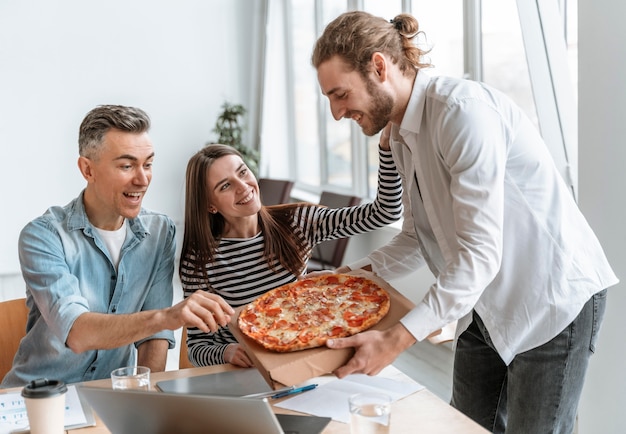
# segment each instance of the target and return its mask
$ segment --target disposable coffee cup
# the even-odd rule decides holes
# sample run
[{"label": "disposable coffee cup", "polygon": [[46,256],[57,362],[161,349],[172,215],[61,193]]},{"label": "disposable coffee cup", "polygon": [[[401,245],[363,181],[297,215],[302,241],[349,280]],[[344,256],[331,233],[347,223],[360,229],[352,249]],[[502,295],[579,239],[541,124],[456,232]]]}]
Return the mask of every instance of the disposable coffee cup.
[{"label": "disposable coffee cup", "polygon": [[41,378],[30,382],[23,388],[21,394],[25,402],[30,429],[30,434],[64,434],[65,399],[67,388],[64,382],[57,380],[50,380],[45,378]]}]

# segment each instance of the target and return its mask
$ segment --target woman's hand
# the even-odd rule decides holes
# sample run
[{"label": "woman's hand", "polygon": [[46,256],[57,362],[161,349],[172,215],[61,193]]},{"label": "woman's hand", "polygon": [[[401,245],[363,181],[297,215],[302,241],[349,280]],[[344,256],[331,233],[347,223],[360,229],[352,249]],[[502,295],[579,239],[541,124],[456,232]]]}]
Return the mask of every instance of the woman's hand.
[{"label": "woman's hand", "polygon": [[236,366],[248,368],[253,366],[252,362],[240,344],[229,344],[226,348],[224,352],[224,360],[228,363],[230,363]]},{"label": "woman's hand", "polygon": [[383,129],[381,132],[380,137],[380,142],[379,144],[380,148],[387,151],[390,150],[390,138],[391,122],[389,122]]}]

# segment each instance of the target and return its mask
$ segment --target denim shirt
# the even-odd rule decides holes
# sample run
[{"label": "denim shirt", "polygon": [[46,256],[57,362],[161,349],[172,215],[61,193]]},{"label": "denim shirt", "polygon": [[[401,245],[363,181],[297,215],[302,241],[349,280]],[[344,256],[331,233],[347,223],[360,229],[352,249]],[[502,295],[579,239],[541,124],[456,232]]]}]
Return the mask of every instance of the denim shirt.
[{"label": "denim shirt", "polygon": [[[116,271],[104,242],[86,216],[82,194],[64,207],[53,206],[42,216],[32,221],[22,230],[19,240],[19,256],[22,272],[26,285],[26,295],[29,314],[25,337],[22,341],[13,362],[13,366],[2,382],[1,387],[22,386],[33,379],[45,377],[70,383],[107,378],[115,368],[135,364],[136,349],[131,345],[105,350],[91,350],[76,354],[65,343],[74,321],[83,313],[94,312],[109,314],[126,314],[170,307],[173,299],[173,277],[175,253],[175,225],[167,216],[142,209],[137,217],[128,221],[126,239],[121,249],[119,265]],[[148,339],[167,339],[171,350],[175,345],[173,331],[165,330],[134,343],[135,348]]]}]

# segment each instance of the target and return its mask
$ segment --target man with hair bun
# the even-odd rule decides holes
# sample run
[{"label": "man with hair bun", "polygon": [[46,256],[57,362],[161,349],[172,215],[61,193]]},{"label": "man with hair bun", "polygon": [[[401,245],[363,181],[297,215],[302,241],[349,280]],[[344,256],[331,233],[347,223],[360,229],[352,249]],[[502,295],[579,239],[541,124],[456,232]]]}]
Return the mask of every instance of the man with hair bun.
[{"label": "man with hair bun", "polygon": [[596,237],[577,206],[570,189],[562,179],[539,132],[521,109],[502,93],[482,83],[447,77],[428,77],[422,51],[413,41],[420,31],[416,18],[404,13],[389,21],[357,10],[343,14],[330,23],[316,43],[312,56],[322,93],[328,97],[334,119],[348,118],[357,122],[366,135],[389,134],[392,154],[403,182],[404,218],[402,230],[392,241],[356,263],[336,270],[341,272],[356,268],[366,268],[389,280],[427,265],[436,279],[416,307],[391,328],[328,341],[329,348],[354,347],[356,355],[334,373],[340,378],[352,373],[376,374],[408,347],[435,334],[445,326],[458,320],[451,404],[493,433],[572,433],[585,376],[605,310],[606,289],[618,282]]}]

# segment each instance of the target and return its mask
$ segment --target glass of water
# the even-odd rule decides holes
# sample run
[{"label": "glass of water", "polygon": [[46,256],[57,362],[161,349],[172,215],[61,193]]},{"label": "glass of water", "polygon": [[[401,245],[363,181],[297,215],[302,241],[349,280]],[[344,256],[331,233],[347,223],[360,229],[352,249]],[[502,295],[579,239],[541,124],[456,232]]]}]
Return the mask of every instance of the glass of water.
[{"label": "glass of water", "polygon": [[142,390],[150,390],[150,368],[142,366],[130,366],[117,369],[111,372],[112,388],[114,389],[123,390],[127,389]]},{"label": "glass of water", "polygon": [[392,398],[388,395],[381,393],[362,393],[353,395],[349,399],[349,404],[351,419],[350,426],[351,434],[388,434],[390,431],[391,408]]}]

